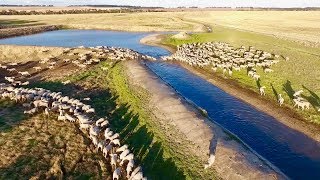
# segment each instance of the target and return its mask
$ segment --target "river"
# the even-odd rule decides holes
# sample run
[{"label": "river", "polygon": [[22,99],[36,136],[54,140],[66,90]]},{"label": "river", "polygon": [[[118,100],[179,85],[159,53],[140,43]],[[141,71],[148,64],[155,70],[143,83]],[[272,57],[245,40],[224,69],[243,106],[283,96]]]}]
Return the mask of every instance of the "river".
[{"label": "river", "polygon": [[[200,77],[193,74],[179,65],[173,64],[159,60],[154,62],[147,62],[147,66],[161,78],[183,96],[207,111],[210,118],[217,123],[234,134],[238,137],[260,155],[278,168],[291,179],[320,179],[320,143],[293,129],[281,123],[272,117],[260,111],[240,100],[232,96]],[[144,45],[139,43],[140,39],[150,34],[148,33],[116,32],[112,31],[89,30],[61,30],[26,36],[17,37],[0,40],[0,44],[32,45],[43,46],[60,46],[64,47],[85,46],[113,46],[129,48],[145,54],[159,58],[161,56],[171,54],[167,50],[157,47]]]}]

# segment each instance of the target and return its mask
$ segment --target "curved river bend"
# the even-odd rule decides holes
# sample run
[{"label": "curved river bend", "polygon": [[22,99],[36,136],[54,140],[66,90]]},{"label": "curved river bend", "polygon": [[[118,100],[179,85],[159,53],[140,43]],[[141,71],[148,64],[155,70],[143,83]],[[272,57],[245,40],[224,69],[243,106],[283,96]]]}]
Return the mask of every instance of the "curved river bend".
[{"label": "curved river bend", "polygon": [[[159,60],[155,62],[147,62],[147,66],[182,95],[207,111],[210,118],[237,136],[259,154],[281,170],[291,179],[320,179],[320,143],[313,140],[301,133],[286,126],[267,114],[259,111],[238,99],[230,95],[203,79],[193,74],[187,70],[177,65],[164,62]],[[85,46],[116,46],[129,48],[151,56],[158,57],[169,54],[169,52],[162,48],[143,45],[139,43],[140,39],[149,33],[137,33],[121,32],[86,30],[60,30],[33,35],[4,39],[0,40],[0,44],[32,45],[73,47],[82,45]]]}]

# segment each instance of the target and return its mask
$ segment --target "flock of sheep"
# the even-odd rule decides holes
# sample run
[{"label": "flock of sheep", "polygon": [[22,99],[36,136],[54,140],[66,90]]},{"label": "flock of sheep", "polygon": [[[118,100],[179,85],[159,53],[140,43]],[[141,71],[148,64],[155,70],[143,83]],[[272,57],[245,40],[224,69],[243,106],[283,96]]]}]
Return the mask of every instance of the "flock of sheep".
[{"label": "flock of sheep", "polygon": [[[10,76],[5,76],[5,80],[9,83],[4,83],[0,84],[0,99],[9,99],[22,104],[22,107],[29,108],[23,112],[29,115],[33,115],[43,111],[45,115],[49,116],[51,114],[57,113],[57,119],[61,121],[78,122],[80,130],[87,132],[95,147],[102,152],[105,158],[110,161],[111,166],[113,170],[113,179],[118,179],[124,174],[126,174],[126,178],[134,180],[142,179],[146,179],[143,175],[141,167],[134,164],[134,155],[130,150],[128,145],[121,145],[118,133],[114,133],[108,126],[109,122],[106,118],[101,118],[97,120],[93,120],[95,109],[77,99],[71,98],[67,96],[62,96],[61,92],[53,92],[40,88],[29,89],[21,87],[21,86],[30,84],[26,79],[32,76],[42,69],[52,69],[56,67],[58,63],[72,63],[81,68],[94,64],[107,59],[118,60],[147,59],[155,60],[151,57],[143,55],[131,50],[122,48],[106,47],[100,47],[91,48],[87,52],[82,54],[72,52],[73,48],[66,48],[63,50],[63,54],[74,56],[78,56],[78,58],[72,61],[67,59],[60,60],[55,57],[52,57],[39,61],[38,64],[43,66],[33,66],[34,71],[19,71],[18,69],[20,68],[18,63],[8,63],[4,65],[0,65],[0,68],[5,69]],[[82,100],[90,100],[90,98],[85,98]],[[64,84],[70,83],[66,81]],[[84,47],[77,47],[81,49]],[[92,58],[94,57],[101,57],[99,58]]]},{"label": "flock of sheep", "polygon": [[233,71],[239,71],[242,69],[247,69],[248,75],[257,80],[261,77],[256,71],[256,67],[262,67],[265,73],[269,73],[274,71],[270,67],[274,64],[279,62],[278,58],[281,56],[275,55],[261,50],[257,50],[253,47],[250,46],[248,50],[243,46],[237,49],[230,45],[226,43],[220,42],[209,42],[207,43],[198,43],[184,44],[178,47],[176,52],[172,56],[168,57],[164,57],[165,60],[176,60],[185,62],[192,66],[204,67],[207,66],[212,66],[212,69],[215,73],[218,69],[222,69],[224,76],[227,72],[230,77]]},{"label": "flock of sheep", "polygon": [[118,133],[114,133],[108,126],[110,122],[105,118],[101,118],[97,120],[91,118],[95,112],[95,109],[77,99],[71,98],[67,96],[63,96],[61,92],[53,92],[40,88],[29,89],[21,87],[17,88],[9,84],[2,83],[0,86],[0,99],[9,99],[21,104],[24,107],[29,109],[24,111],[24,113],[30,115],[34,115],[42,111],[48,118],[51,113],[58,113],[57,120],[62,121],[68,121],[73,123],[78,122],[79,124],[79,129],[89,134],[90,139],[98,151],[102,151],[105,158],[110,161],[111,166],[114,171],[113,174],[113,179],[119,179],[121,175],[125,173],[128,179],[136,180],[147,179],[143,177],[141,166],[136,166],[134,162],[134,155],[129,149],[128,145],[121,145]]},{"label": "flock of sheep", "polygon": [[[51,56],[48,58],[43,59],[37,62],[36,66],[33,66],[31,71],[19,70],[19,63],[14,63],[0,64],[0,69],[6,70],[9,74],[14,76],[4,78],[14,85],[27,85],[30,83],[27,81],[23,82],[16,79],[25,79],[25,77],[29,77],[40,72],[40,71],[57,68],[59,66],[70,64],[70,63],[80,68],[85,68],[89,66],[89,65],[93,65],[98,63],[107,59],[118,60],[134,60],[141,59],[154,60],[154,58],[146,55],[142,55],[130,49],[124,48],[109,47],[103,46],[92,47],[85,49],[82,45],[77,48],[64,48],[61,55],[65,56],[63,59],[59,59],[58,56]],[[50,51],[46,49],[41,52],[45,53]],[[80,50],[84,52],[77,52],[74,50]]]},{"label": "flock of sheep", "polygon": [[[225,77],[227,75],[232,76],[233,71],[241,71],[241,69],[245,69],[247,71],[247,75],[252,78],[256,81],[260,81],[260,76],[257,72],[256,68],[261,67],[264,73],[269,73],[273,72],[272,66],[280,61],[280,55],[274,54],[261,50],[256,49],[251,46],[247,49],[243,46],[236,48],[232,46],[227,43],[221,42],[208,42],[206,43],[195,43],[185,44],[177,46],[177,50],[173,55],[169,56],[162,57],[163,60],[175,60],[183,62],[195,67],[206,68],[211,67],[212,72],[216,72],[220,69]],[[297,107],[302,110],[309,109],[311,104],[305,99],[301,97],[302,90],[295,92],[293,102],[295,107]],[[284,103],[284,99],[281,94],[278,94],[277,100],[280,106]],[[260,95],[265,95],[265,86],[260,86],[259,91]],[[284,57],[285,60],[288,61],[290,57]],[[320,107],[318,111],[320,112]]]}]

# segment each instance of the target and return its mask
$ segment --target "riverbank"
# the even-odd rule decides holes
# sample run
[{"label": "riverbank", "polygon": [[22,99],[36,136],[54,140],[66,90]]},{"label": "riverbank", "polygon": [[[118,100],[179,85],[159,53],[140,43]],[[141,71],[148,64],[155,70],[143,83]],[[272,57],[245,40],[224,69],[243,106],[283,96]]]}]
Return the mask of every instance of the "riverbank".
[{"label": "riverbank", "polygon": [[29,26],[25,27],[11,28],[0,29],[0,39],[5,38],[20,36],[29,35],[38,33],[42,32],[51,31],[62,29],[62,26],[56,25],[42,25],[40,26]]},{"label": "riverbank", "polygon": [[125,64],[129,79],[129,84],[140,87],[146,91],[152,96],[149,99],[148,108],[153,115],[165,129],[171,129],[167,127],[174,126],[170,131],[164,131],[163,133],[169,135],[171,141],[176,141],[182,144],[187,144],[191,143],[193,145],[188,147],[189,152],[189,156],[197,156],[201,159],[203,164],[205,164],[208,158],[208,154],[213,154],[215,157],[215,162],[213,168],[218,174],[218,176],[224,179],[283,179],[283,176],[274,172],[270,167],[261,160],[254,154],[235,139],[226,133],[218,126],[214,124],[200,114],[200,112],[187,102],[175,92],[175,90],[168,86],[142,63],[135,61],[127,61]]},{"label": "riverbank", "polygon": [[[301,116],[297,113],[288,107],[284,107],[280,108],[278,104],[274,101],[262,97],[256,92],[250,89],[240,85],[239,83],[234,80],[221,77],[221,76],[214,75],[202,69],[191,67],[186,64],[178,62],[171,62],[173,63],[177,63],[196,75],[200,76],[229,94],[249,104],[255,108],[275,118],[287,126],[291,128],[301,132],[305,134],[309,137],[319,142],[320,142],[320,133],[319,135],[320,128],[318,125],[311,123],[307,121]],[[141,41],[142,43],[149,44],[151,40],[156,40],[150,43],[153,45],[158,45],[162,47],[167,45],[162,43],[164,36],[157,36],[157,38],[150,36],[150,38],[146,37],[144,38],[148,40]],[[170,46],[166,47],[171,49],[170,52],[176,51]]]},{"label": "riverbank", "polygon": [[156,46],[161,47],[169,51],[169,52],[174,53],[175,51],[175,47],[163,44],[161,42],[163,39],[165,35],[163,34],[153,34],[146,36],[141,39],[140,38],[140,43],[143,44],[144,44],[152,46]]}]

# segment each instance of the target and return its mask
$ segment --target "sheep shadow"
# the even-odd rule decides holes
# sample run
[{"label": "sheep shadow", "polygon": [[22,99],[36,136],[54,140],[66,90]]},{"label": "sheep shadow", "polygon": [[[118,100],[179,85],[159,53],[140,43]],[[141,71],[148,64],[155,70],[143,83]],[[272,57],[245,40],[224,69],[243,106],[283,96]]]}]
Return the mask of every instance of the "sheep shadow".
[{"label": "sheep shadow", "polygon": [[258,89],[262,88],[261,87],[261,80],[259,78],[256,82]]},{"label": "sheep shadow", "polygon": [[294,96],[293,95],[295,92],[292,87],[291,81],[287,80],[285,84],[283,84],[283,90],[286,92],[290,99],[294,99]]},{"label": "sheep shadow", "polygon": [[277,102],[279,99],[279,94],[276,89],[275,89],[273,84],[271,83],[270,83],[273,93],[276,98]]},{"label": "sheep shadow", "polygon": [[307,99],[314,108],[315,109],[317,110],[317,108],[320,108],[320,97],[314,92],[310,90],[310,89],[303,85],[302,87],[307,90],[310,94],[310,96],[308,96],[302,95],[303,98]]}]

